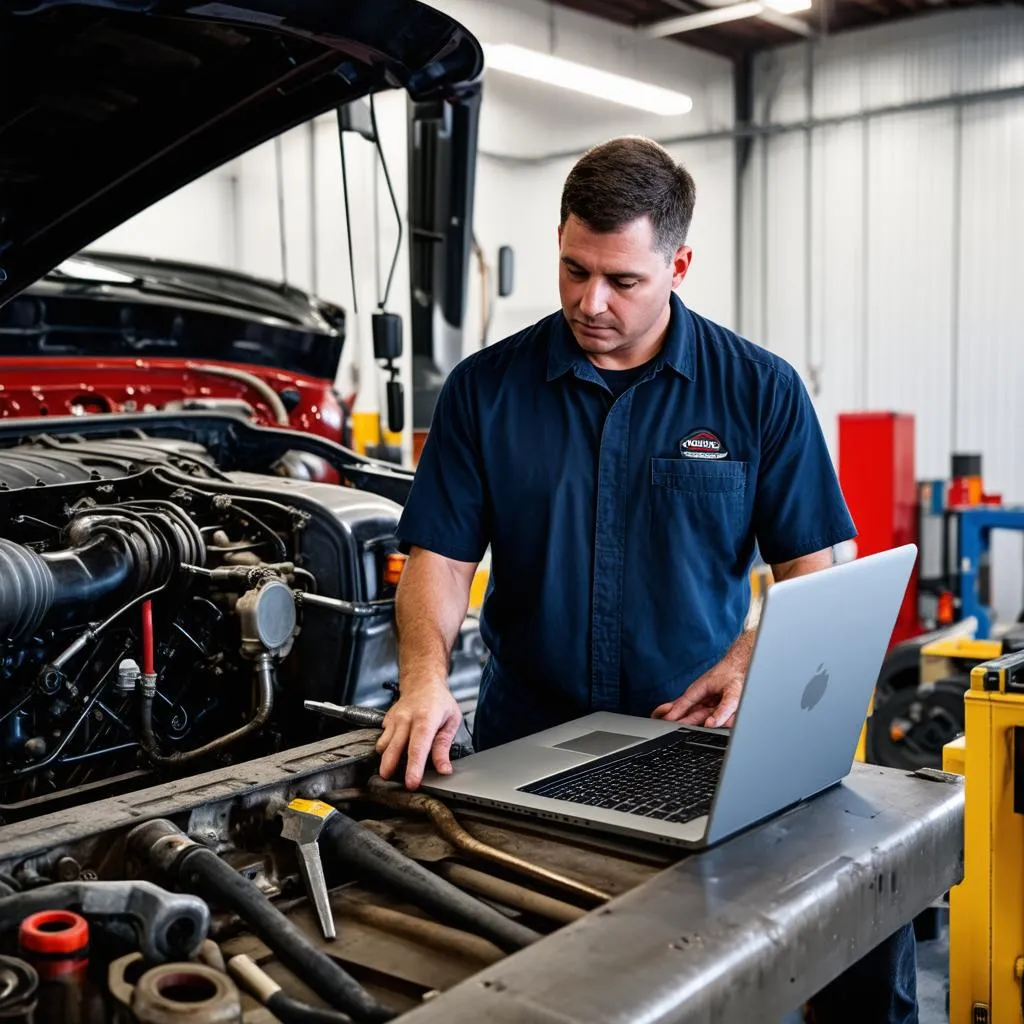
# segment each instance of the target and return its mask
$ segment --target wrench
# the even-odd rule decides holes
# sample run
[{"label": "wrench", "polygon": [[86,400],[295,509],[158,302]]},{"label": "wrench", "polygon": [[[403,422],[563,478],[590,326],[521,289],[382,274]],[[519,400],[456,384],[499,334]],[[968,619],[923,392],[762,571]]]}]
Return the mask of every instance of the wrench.
[{"label": "wrench", "polygon": [[198,952],[207,936],[210,923],[210,911],[205,901],[190,894],[173,893],[145,880],[129,881],[102,881],[55,883],[0,898],[0,931],[16,928],[25,917],[40,911],[57,909],[75,911],[93,923],[100,925],[124,921],[131,925],[136,935],[140,950],[147,960],[158,963],[191,959]]}]

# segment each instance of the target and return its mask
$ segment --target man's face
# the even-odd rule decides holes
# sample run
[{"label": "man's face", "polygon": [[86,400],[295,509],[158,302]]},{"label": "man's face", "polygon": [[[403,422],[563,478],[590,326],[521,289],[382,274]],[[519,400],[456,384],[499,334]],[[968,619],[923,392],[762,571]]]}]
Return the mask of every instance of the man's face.
[{"label": "man's face", "polygon": [[571,214],[558,233],[560,252],[559,288],[563,311],[581,348],[588,354],[596,365],[608,368],[629,368],[651,358],[661,341],[670,316],[669,295],[684,279],[691,257],[691,249],[682,245],[670,260],[654,248],[652,222],[646,215],[611,233],[594,232]]}]

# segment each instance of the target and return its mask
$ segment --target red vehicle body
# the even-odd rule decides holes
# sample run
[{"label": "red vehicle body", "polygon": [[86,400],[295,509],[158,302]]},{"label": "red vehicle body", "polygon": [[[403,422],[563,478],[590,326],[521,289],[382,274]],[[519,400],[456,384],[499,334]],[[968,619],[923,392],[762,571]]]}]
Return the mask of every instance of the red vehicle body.
[{"label": "red vehicle body", "polygon": [[86,251],[62,263],[0,310],[0,418],[15,418],[206,409],[238,411],[260,425],[288,427],[350,445],[349,408],[333,387],[347,332],[344,310],[294,287],[219,268],[123,254]]},{"label": "red vehicle body", "polygon": [[347,414],[330,381],[269,368],[236,363],[158,358],[69,358],[58,361],[33,357],[0,357],[0,418],[81,415],[104,412],[124,413],[238,404],[259,424],[291,427],[341,442]]}]

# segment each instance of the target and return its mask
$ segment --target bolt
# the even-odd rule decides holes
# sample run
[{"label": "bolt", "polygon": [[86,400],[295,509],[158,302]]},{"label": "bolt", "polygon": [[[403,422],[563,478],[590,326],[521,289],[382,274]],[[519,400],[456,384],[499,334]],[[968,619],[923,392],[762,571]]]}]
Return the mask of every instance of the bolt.
[{"label": "bolt", "polygon": [[57,669],[52,667],[44,670],[39,679],[39,688],[46,696],[51,696],[57,693],[60,688],[61,683],[62,673]]},{"label": "bolt", "polygon": [[58,876],[61,881],[69,882],[78,880],[82,874],[79,863],[72,857],[63,857],[58,861],[57,868],[57,872]]},{"label": "bolt", "polygon": [[33,760],[37,760],[45,756],[47,750],[47,746],[45,738],[38,736],[27,740],[24,746],[24,751],[27,756]]}]

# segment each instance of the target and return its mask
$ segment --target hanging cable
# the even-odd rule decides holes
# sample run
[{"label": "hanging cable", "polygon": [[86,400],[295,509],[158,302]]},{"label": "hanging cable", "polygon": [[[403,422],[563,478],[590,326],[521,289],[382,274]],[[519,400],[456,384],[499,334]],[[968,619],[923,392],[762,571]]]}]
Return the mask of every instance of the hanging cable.
[{"label": "hanging cable", "polygon": [[340,106],[337,112],[339,147],[341,166],[348,251],[352,291],[353,313],[358,316],[358,305],[353,250],[353,240],[347,174],[347,168],[344,141],[344,130],[342,114]]},{"label": "hanging cable", "polygon": [[278,217],[280,251],[282,286],[288,286],[288,261],[285,210],[283,152],[283,143],[280,135],[274,139],[276,190]]},{"label": "hanging cable", "polygon": [[403,229],[402,220],[381,144],[377,123],[373,93],[370,93],[369,100],[371,123],[376,147],[395,214],[398,233],[395,250],[388,276],[383,297],[379,301],[378,308],[383,311],[386,307],[394,274],[399,258],[403,236]]}]

